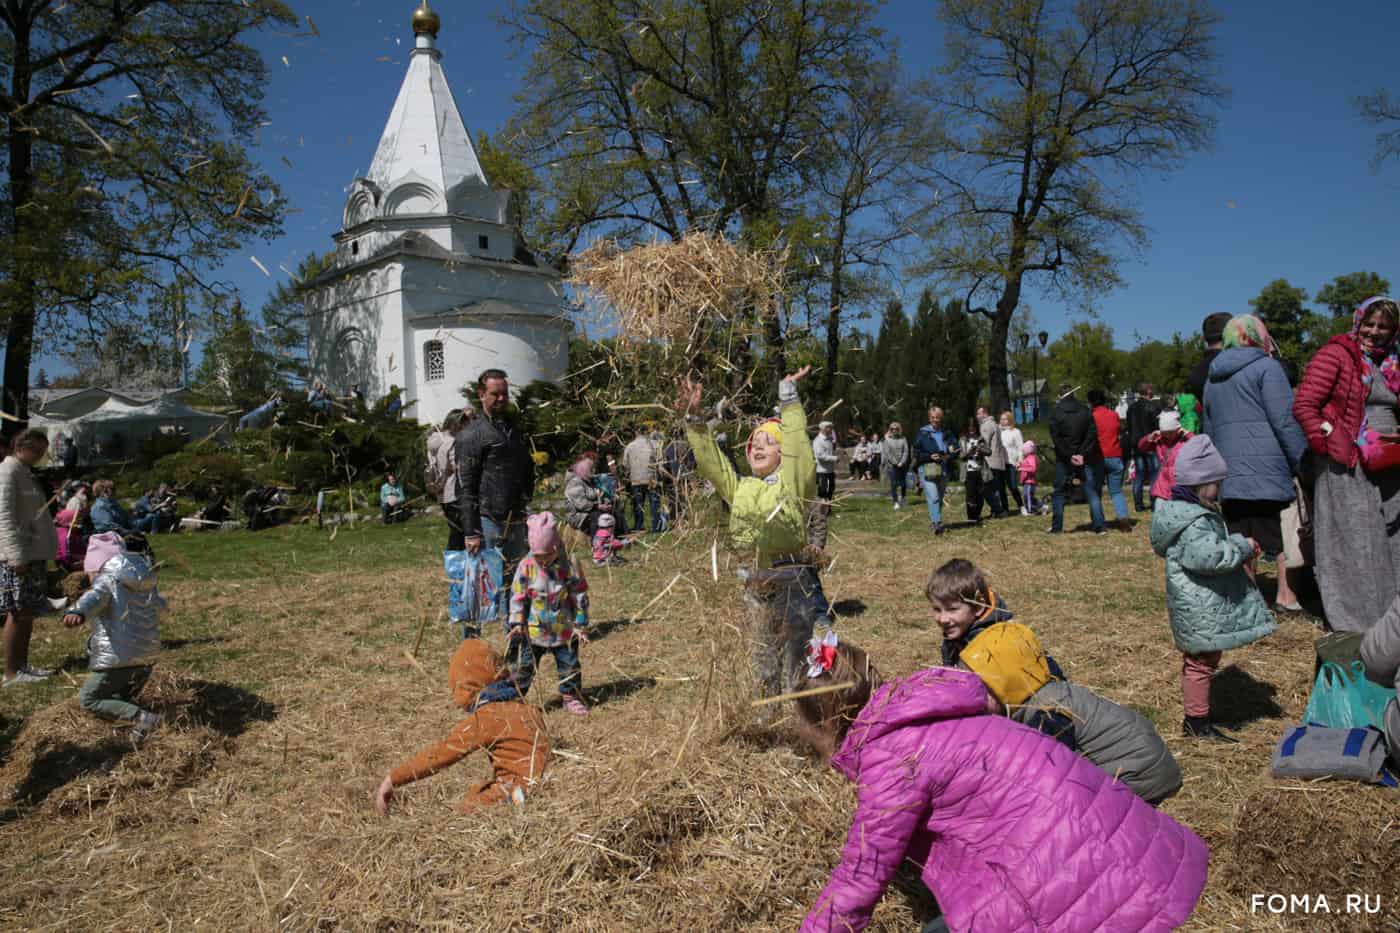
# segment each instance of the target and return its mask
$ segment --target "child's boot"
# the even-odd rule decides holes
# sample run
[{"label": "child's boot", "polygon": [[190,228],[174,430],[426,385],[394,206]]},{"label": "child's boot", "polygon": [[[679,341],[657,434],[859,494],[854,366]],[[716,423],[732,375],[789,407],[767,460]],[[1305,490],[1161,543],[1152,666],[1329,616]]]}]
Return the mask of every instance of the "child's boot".
[{"label": "child's boot", "polygon": [[1212,724],[1207,717],[1194,717],[1188,716],[1183,719],[1182,734],[1187,737],[1222,743],[1237,744],[1239,740],[1221,731]]},{"label": "child's boot", "polygon": [[141,710],[138,714],[136,722],[131,732],[131,737],[134,743],[138,745],[142,744],[159,725],[163,718],[161,714],[146,710]]}]

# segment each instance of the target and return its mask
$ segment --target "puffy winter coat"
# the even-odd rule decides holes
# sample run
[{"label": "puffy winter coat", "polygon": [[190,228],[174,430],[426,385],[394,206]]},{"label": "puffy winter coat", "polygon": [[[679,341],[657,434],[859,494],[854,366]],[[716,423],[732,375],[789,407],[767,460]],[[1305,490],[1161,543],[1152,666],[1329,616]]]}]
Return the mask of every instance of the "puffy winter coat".
[{"label": "puffy winter coat", "polygon": [[47,507],[45,495],[34,478],[30,468],[13,456],[7,456],[0,464],[0,561],[15,562],[46,561],[54,558],[57,550],[57,538],[53,522]]},{"label": "puffy winter coat", "polygon": [[1256,347],[1231,347],[1220,353],[1211,366],[1204,399],[1204,428],[1227,463],[1229,472],[1221,487],[1221,498],[1255,501],[1289,502],[1295,498],[1293,478],[1308,444],[1293,414],[1293,393],[1281,364]]},{"label": "puffy winter coat", "polygon": [[1208,848],[1193,832],[1156,810],[1080,756],[1039,733],[1009,719],[984,715],[988,693],[976,674],[933,668],[881,687],[859,715],[831,766],[859,786],[857,808],[839,864],[804,922],[803,931],[860,931],[868,925],[872,910],[906,858],[922,866],[922,878],[934,894],[952,931],[1169,931],[1189,918],[1207,877]]},{"label": "puffy winter coat", "polygon": [[534,491],[534,465],[527,444],[517,426],[508,419],[494,419],[483,415],[474,418],[468,426],[456,435],[455,456],[458,470],[456,489],[463,532],[466,537],[480,536],[482,515],[500,523],[511,518],[524,522],[527,505]]},{"label": "puffy winter coat", "polygon": [[1102,698],[1085,687],[1061,681],[1053,681],[1038,689],[1025,703],[1011,708],[1012,719],[1031,725],[1034,717],[1048,712],[1065,714],[1073,723],[1076,750],[1106,773],[1124,784],[1149,803],[1157,803],[1175,794],[1182,787],[1182,774],[1179,765],[1152,724],[1135,711]]},{"label": "puffy winter coat", "polygon": [[[1359,344],[1350,334],[1331,337],[1308,364],[1294,398],[1293,413],[1313,451],[1349,468],[1355,465],[1359,457],[1359,449],[1355,442],[1363,423],[1367,389],[1362,383],[1362,358]],[[1323,422],[1332,425],[1330,433],[1323,434]]]},{"label": "puffy winter coat", "polygon": [[93,629],[88,644],[90,670],[104,670],[151,664],[160,650],[159,621],[166,608],[166,603],[157,588],[156,574],[143,556],[124,553],[110,558],[103,566],[92,586],[79,598],[74,611],[82,615]]},{"label": "puffy winter coat", "polygon": [[1361,644],[1360,654],[1370,678],[1382,683],[1395,685],[1397,696],[1387,704],[1384,717],[1384,729],[1392,762],[1400,766],[1400,596],[1396,596],[1382,618],[1366,632]]},{"label": "puffy winter coat", "polygon": [[794,383],[785,380],[780,385],[782,459],[779,468],[766,479],[739,476],[709,430],[691,423],[686,428],[696,458],[698,473],[714,485],[719,496],[730,505],[729,531],[734,544],[742,550],[755,553],[759,568],[768,568],[773,557],[800,553],[806,545],[806,504],[815,499],[816,481],[814,456],[807,435],[807,422]]},{"label": "puffy winter coat", "polygon": [[1166,586],[1169,617],[1177,648],[1191,655],[1236,648],[1263,638],[1278,628],[1257,588],[1249,580],[1243,568],[1254,552],[1243,535],[1229,533],[1221,514],[1194,503],[1163,499],[1154,508],[1150,538],[1155,553],[1166,559]]}]

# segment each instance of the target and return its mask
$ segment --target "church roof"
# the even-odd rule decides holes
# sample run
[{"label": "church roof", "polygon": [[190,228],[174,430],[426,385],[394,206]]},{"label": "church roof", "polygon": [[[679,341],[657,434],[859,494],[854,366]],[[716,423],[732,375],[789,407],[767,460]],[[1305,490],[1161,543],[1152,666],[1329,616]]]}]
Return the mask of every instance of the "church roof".
[{"label": "church roof", "polygon": [[[488,188],[487,180],[440,63],[441,53],[435,48],[436,20],[432,30],[419,31],[419,17],[415,15],[416,46],[411,55],[408,70],[374,156],[367,178],[385,193],[409,180],[436,188],[439,197],[452,201],[454,192],[466,187]],[[439,200],[437,213],[446,213],[444,201]]]}]

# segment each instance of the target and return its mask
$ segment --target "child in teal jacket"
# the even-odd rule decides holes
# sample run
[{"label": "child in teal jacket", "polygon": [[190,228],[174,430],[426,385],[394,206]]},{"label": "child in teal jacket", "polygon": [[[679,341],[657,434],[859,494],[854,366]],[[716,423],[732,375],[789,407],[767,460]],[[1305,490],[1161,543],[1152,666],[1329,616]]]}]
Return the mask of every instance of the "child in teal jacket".
[{"label": "child in teal jacket", "polygon": [[830,628],[830,613],[818,573],[805,554],[807,511],[816,494],[815,463],[805,415],[797,393],[797,382],[810,371],[810,365],[786,377],[779,385],[780,418],[767,420],[754,429],[746,449],[752,476],[740,477],[698,415],[703,385],[683,378],[678,406],[687,419],[687,433],[699,473],[713,484],[720,497],[730,505],[729,531],[736,546],[755,559],[746,581],[752,664],[761,695],[774,696],[790,689],[805,664],[805,650],[817,624]]},{"label": "child in teal jacket", "polygon": [[1210,723],[1209,688],[1223,651],[1240,647],[1271,634],[1278,627],[1264,600],[1243,569],[1260,552],[1257,543],[1238,534],[1230,534],[1219,511],[1219,486],[1227,474],[1226,464],[1207,435],[1197,435],[1184,443],[1176,459],[1175,481],[1170,500],[1159,502],[1152,519],[1151,540],[1154,551],[1165,559],[1168,612],[1176,645],[1183,653],[1182,688],[1184,709],[1183,734],[1189,737],[1235,742]]}]

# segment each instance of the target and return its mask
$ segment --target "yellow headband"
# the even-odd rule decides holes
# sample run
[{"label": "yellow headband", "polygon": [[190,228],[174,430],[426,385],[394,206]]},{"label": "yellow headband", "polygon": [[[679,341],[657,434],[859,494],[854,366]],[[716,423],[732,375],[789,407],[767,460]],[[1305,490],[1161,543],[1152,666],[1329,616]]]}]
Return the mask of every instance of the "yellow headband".
[{"label": "yellow headband", "polygon": [[781,446],[782,437],[780,421],[771,420],[758,425],[754,430],[750,438],[750,446],[756,436],[761,433],[766,434],[772,439],[775,444]]}]

